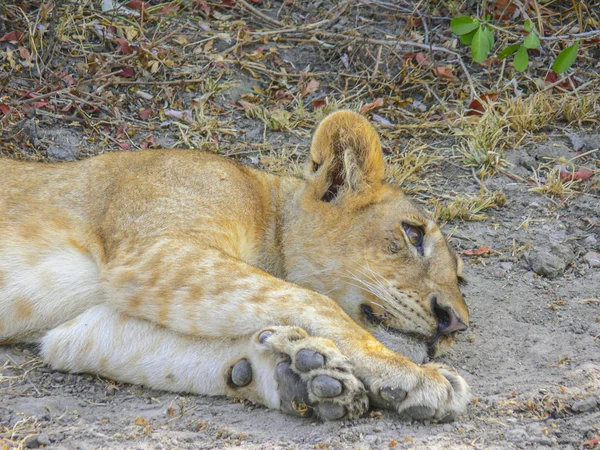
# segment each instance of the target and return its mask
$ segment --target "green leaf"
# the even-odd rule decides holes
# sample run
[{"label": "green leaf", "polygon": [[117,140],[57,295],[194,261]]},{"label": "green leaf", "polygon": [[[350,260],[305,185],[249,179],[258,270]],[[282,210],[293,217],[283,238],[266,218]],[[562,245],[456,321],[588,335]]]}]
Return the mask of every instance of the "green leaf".
[{"label": "green leaf", "polygon": [[461,35],[460,36],[459,38],[462,44],[463,43],[465,45],[471,45],[474,36],[477,31],[477,29],[474,29],[469,33]]},{"label": "green leaf", "polygon": [[527,19],[524,24],[524,27],[526,31],[531,32],[533,29],[533,22],[532,24],[531,20]]},{"label": "green leaf", "polygon": [[551,69],[556,73],[562,73],[568,70],[572,66],[575,61],[577,57],[580,40],[576,42],[576,43],[570,46],[565,48],[557,57]]},{"label": "green leaf", "polygon": [[540,44],[540,40],[536,33],[535,32],[531,32],[526,38],[523,43],[524,47],[530,49],[535,49],[539,48]]},{"label": "green leaf", "polygon": [[479,62],[483,62],[487,58],[489,51],[489,41],[487,37],[483,28],[479,28],[475,34],[472,41],[472,57],[474,61]]},{"label": "green leaf", "polygon": [[485,27],[484,30],[484,36],[487,38],[489,47],[488,48],[488,52],[491,51],[494,45],[494,41],[495,42],[493,34],[489,28]]},{"label": "green leaf", "polygon": [[505,59],[514,54],[521,46],[521,44],[517,43],[509,46],[504,49],[500,52],[499,51],[498,58],[501,59]]},{"label": "green leaf", "polygon": [[515,54],[514,59],[514,66],[518,71],[523,72],[527,69],[529,60],[528,59],[528,53],[525,47],[521,45]]},{"label": "green leaf", "polygon": [[455,18],[451,21],[450,26],[452,31],[456,34],[460,36],[461,35],[467,34],[471,32],[479,27],[479,22],[478,22],[470,17],[466,16],[462,16]]}]

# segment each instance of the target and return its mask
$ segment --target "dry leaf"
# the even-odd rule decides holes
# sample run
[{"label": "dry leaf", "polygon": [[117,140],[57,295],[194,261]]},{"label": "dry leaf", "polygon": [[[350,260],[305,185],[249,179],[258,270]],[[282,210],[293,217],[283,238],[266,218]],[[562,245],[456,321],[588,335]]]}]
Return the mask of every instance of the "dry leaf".
[{"label": "dry leaf", "polygon": [[573,181],[575,180],[579,181],[583,181],[587,180],[595,174],[591,171],[585,170],[575,171],[571,171],[563,169],[560,172],[560,179],[564,181]]},{"label": "dry leaf", "polygon": [[148,120],[151,116],[153,111],[151,107],[146,107],[141,109],[140,108],[139,115],[140,119],[143,120]]},{"label": "dry leaf", "polygon": [[12,32],[7,33],[1,37],[0,38],[0,42],[11,41],[11,42],[15,41],[19,41],[22,37],[23,33],[15,31],[10,31]]},{"label": "dry leaf", "polygon": [[319,83],[316,79],[311,79],[307,85],[301,90],[301,95],[304,97],[309,94],[314,93],[319,87]]},{"label": "dry leaf", "polygon": [[114,40],[120,47],[121,53],[125,55],[133,54],[134,50],[133,48],[126,40],[118,38],[114,38]]},{"label": "dry leaf", "polygon": [[469,249],[462,252],[462,255],[472,257],[470,256],[475,256],[486,257],[491,255],[492,251],[492,247],[488,246],[482,246],[477,249]]},{"label": "dry leaf", "polygon": [[469,111],[466,114],[470,116],[475,115],[481,115],[485,112],[485,108],[484,103],[488,103],[489,104],[494,102],[498,100],[500,93],[498,92],[492,92],[494,93],[483,94],[478,98],[473,99],[468,106]]},{"label": "dry leaf", "polygon": [[359,113],[364,114],[369,111],[379,107],[383,106],[384,102],[383,98],[379,98],[374,101],[375,102],[364,104],[361,108]]},{"label": "dry leaf", "polygon": [[149,424],[148,420],[142,417],[137,417],[134,421],[135,424],[139,426],[143,426],[145,427]]}]

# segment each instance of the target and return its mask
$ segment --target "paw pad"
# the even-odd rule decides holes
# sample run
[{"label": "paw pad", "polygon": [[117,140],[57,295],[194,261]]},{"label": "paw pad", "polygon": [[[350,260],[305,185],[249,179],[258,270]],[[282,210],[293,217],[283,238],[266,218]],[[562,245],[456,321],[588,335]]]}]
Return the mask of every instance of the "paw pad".
[{"label": "paw pad", "polygon": [[298,370],[302,372],[306,372],[323,367],[325,364],[325,360],[324,356],[317,352],[312,350],[306,349],[302,349],[297,353],[296,358],[296,366]]},{"label": "paw pad", "polygon": [[247,359],[242,359],[234,365],[231,371],[230,375],[231,383],[238,387],[242,387],[246,386],[251,383],[252,379],[252,367]]}]

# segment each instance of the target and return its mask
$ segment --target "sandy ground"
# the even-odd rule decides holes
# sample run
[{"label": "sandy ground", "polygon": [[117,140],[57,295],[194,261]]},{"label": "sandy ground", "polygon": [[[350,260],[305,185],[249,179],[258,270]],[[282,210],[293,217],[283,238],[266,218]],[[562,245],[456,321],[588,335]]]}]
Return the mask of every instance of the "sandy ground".
[{"label": "sandy ground", "polygon": [[[467,413],[451,424],[404,422],[389,411],[375,411],[359,420],[325,424],[286,416],[262,407],[229,399],[167,393],[101,379],[91,375],[74,375],[53,371],[39,361],[35,346],[0,346],[0,450],[18,447],[64,449],[124,448],[128,449],[243,448],[253,449],[298,448],[334,449],[338,448],[499,449],[532,448],[580,449],[600,448],[600,278],[600,270],[588,253],[600,252],[600,191],[596,174],[596,188],[568,198],[552,198],[531,192],[531,187],[501,174],[485,180],[488,190],[502,190],[508,199],[505,207],[486,211],[489,220],[478,222],[451,221],[445,229],[458,251],[491,245],[493,252],[488,258],[465,258],[468,283],[464,288],[473,321],[469,329],[460,336],[451,354],[440,360],[457,368],[470,384],[475,398]],[[267,80],[255,80],[232,64],[229,81],[237,83],[226,99],[216,99],[220,116],[237,113],[236,129],[246,131],[230,139],[242,142],[243,162],[256,164],[265,160],[255,154],[265,140],[275,149],[304,153],[308,143],[302,133],[269,132],[261,121],[245,119],[240,107],[230,107],[255,85],[265,89],[273,83]],[[73,123],[56,120],[46,114],[27,121],[17,139],[30,142],[18,156],[46,160],[52,147],[81,150],[79,158],[115,148],[115,138],[105,147],[89,148],[97,136]],[[436,137],[435,129],[426,143],[443,158],[422,174],[439,195],[477,194],[481,188],[468,168],[451,163],[453,139]],[[506,158],[516,163],[507,170],[527,180],[546,158],[574,157],[573,146],[559,129],[533,135],[519,151],[507,149]],[[327,51],[298,44],[298,48],[280,48],[280,56],[299,70],[306,67],[334,74],[344,71],[344,49]],[[151,130],[141,120],[131,121],[146,104],[121,95],[114,89],[125,121],[140,127],[135,144]],[[161,108],[188,108],[192,99],[201,94],[177,87],[155,102]],[[157,146],[183,145],[180,130],[152,127]],[[392,16],[386,24],[377,16],[376,25],[395,37],[404,25]],[[413,117],[416,104],[388,108],[386,112]],[[397,142],[383,142],[401,152],[409,148],[410,132]],[[342,79],[321,80],[324,91],[343,87]],[[361,49],[348,50],[351,63],[362,69]],[[437,100],[413,94],[420,104],[434,109]],[[592,153],[577,162],[597,168],[597,157]],[[392,53],[380,68],[399,66]],[[12,77],[13,91],[29,82]],[[76,73],[74,61],[66,61],[64,70]],[[215,49],[231,47],[232,43],[216,40]],[[553,279],[534,273],[532,266],[539,272],[553,272]],[[227,140],[222,140],[218,151],[227,150]],[[589,130],[569,129],[574,133],[589,134]],[[35,121],[40,130],[26,129]],[[201,57],[189,53],[190,63]],[[597,141],[584,151],[598,148]],[[177,78],[169,71],[166,78]],[[442,84],[440,95],[448,89]]]},{"label": "sandy ground", "polygon": [[[76,375],[54,372],[40,362],[33,346],[0,347],[0,445],[73,449],[102,448],[426,448],[557,448],[566,449],[593,448],[600,433],[600,269],[591,267],[583,256],[600,248],[600,209],[597,196],[585,193],[562,203],[531,192],[528,186],[500,175],[487,182],[488,189],[503,189],[508,199],[505,207],[488,211],[489,220],[481,222],[451,222],[445,229],[453,232],[452,243],[460,250],[491,246],[494,252],[487,258],[467,258],[466,273],[469,283],[464,289],[472,316],[472,326],[461,336],[451,354],[441,360],[457,368],[470,384],[476,398],[466,414],[451,424],[404,422],[391,412],[375,411],[360,420],[326,424],[287,417],[263,407],[222,398],[180,395],[154,391],[142,387],[115,383],[89,375]],[[446,191],[475,192],[480,188],[468,172],[442,163],[442,170],[428,176]],[[570,152],[568,141],[559,139],[528,150],[528,154],[541,160],[546,152]],[[529,268],[536,262],[545,265],[556,251],[559,265],[557,278],[540,277]]]}]

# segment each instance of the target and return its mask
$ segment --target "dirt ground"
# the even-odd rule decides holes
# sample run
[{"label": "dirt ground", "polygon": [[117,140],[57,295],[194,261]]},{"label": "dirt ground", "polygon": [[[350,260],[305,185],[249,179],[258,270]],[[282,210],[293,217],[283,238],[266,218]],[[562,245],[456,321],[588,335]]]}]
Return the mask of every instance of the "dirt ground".
[{"label": "dirt ground", "polygon": [[[534,60],[527,76],[506,71],[499,79],[490,68],[468,65],[476,92],[500,92],[499,107],[482,115],[466,116],[470,87],[457,61],[442,52],[429,55],[434,64],[453,69],[456,79],[432,76],[432,67],[403,56],[415,48],[391,48],[386,44],[317,35],[270,41],[263,38],[261,25],[279,26],[254,13],[258,11],[289,24],[316,23],[325,17],[329,33],[344,33],[353,26],[373,40],[403,33],[416,40],[420,27],[410,28],[411,7],[386,9],[387,2],[360,2],[337,14],[333,3],[316,1],[285,10],[286,2],[256,3],[252,9],[220,9],[202,1],[211,12],[190,17],[173,16],[161,30],[158,21],[148,20],[146,37],[134,39],[114,16],[111,29],[99,20],[90,40],[96,60],[63,40],[57,48],[55,74],[59,88],[51,87],[21,53],[21,69],[11,66],[0,103],[14,112],[1,117],[2,156],[35,160],[70,160],[104,152],[178,146],[214,151],[275,172],[295,173],[307,150],[311,128],[326,112],[343,106],[363,111],[380,127],[391,176],[445,224],[444,230],[465,260],[468,283],[464,288],[473,323],[459,338],[451,353],[439,359],[456,368],[469,381],[475,399],[466,414],[449,424],[405,422],[391,412],[377,410],[358,420],[326,424],[293,418],[244,401],[160,392],[86,375],[53,372],[38,359],[35,345],[0,346],[0,448],[117,449],[179,448],[348,448],[493,449],[538,448],[583,449],[600,448],[600,117],[597,49],[582,55],[575,80],[582,90],[548,89],[543,81],[545,59]],[[433,10],[428,19],[431,40],[449,38],[442,12]],[[131,55],[121,42],[97,39],[99,26],[140,46]],[[86,2],[65,24],[64,31],[92,16]],[[143,53],[152,30],[160,58],[160,68],[153,72],[152,52]],[[107,76],[128,68],[136,72],[134,77]],[[1,42],[3,52],[18,50],[19,43]],[[520,95],[533,112],[511,101]],[[7,72],[8,57],[3,53],[0,61]],[[2,21],[1,32],[10,32],[10,24]],[[162,2],[152,6],[166,15]],[[80,84],[70,86],[69,75]]]}]

